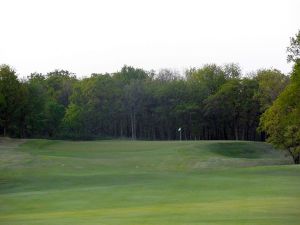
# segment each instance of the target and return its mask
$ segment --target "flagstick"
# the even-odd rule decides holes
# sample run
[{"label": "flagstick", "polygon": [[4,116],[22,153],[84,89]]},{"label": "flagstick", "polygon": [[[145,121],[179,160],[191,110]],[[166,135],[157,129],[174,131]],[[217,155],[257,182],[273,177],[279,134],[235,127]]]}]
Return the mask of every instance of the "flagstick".
[{"label": "flagstick", "polygon": [[180,130],[180,142],[182,140],[182,136],[181,129]]},{"label": "flagstick", "polygon": [[181,133],[182,128],[180,126],[178,130],[180,133],[180,142],[182,139],[182,131]]}]

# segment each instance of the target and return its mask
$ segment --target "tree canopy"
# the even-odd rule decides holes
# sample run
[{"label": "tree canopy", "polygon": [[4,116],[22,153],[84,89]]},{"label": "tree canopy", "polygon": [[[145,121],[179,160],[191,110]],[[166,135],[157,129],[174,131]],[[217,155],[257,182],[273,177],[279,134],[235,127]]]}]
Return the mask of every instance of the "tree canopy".
[{"label": "tree canopy", "polygon": [[157,140],[173,140],[179,138],[178,127],[182,127],[182,138],[188,140],[203,139],[207,140],[218,139],[263,140],[264,136],[257,129],[260,115],[268,108],[289,82],[289,77],[276,70],[270,69],[260,70],[252,77],[243,76],[240,67],[236,64],[229,64],[222,66],[214,64],[209,64],[201,67],[187,70],[184,77],[174,70],[166,69],[156,72],[128,66],[124,66],[120,71],[109,74],[100,74],[94,73],[89,77],[78,79],[73,73],[63,70],[57,70],[44,74],[33,73],[26,80],[19,80],[14,70],[6,65],[0,66],[0,134],[17,137],[69,138],[74,139],[109,138],[123,138]]}]

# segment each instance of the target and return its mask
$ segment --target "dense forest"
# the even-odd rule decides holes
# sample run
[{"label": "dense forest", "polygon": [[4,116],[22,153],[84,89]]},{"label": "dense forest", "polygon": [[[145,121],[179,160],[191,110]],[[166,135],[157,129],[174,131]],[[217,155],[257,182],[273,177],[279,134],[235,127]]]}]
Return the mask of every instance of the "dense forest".
[{"label": "dense forest", "polygon": [[89,77],[80,79],[70,72],[63,70],[57,70],[44,74],[34,73],[25,79],[19,79],[15,71],[9,65],[1,65],[0,70],[0,135],[15,137],[63,138],[76,139],[107,138],[124,138],[158,140],[170,140],[179,139],[178,127],[182,128],[182,139],[193,140],[229,139],[244,140],[264,140],[264,133],[257,131],[260,115],[266,110],[289,83],[289,77],[275,69],[263,69],[249,75],[242,75],[240,67],[236,64],[229,64],[222,66],[211,64],[202,67],[186,70],[184,76],[180,75],[175,71],[164,69],[158,72],[125,66],[118,72],[110,74],[93,74]]},{"label": "dense forest", "polygon": [[169,69],[163,69],[158,72],[145,70],[125,65],[120,71],[114,73],[99,74],[95,73],[88,77],[78,79],[73,73],[63,70],[57,70],[45,74],[33,73],[25,79],[19,79],[14,69],[8,65],[0,65],[0,135],[5,136],[27,138],[93,139],[106,138],[123,138],[157,140],[174,140],[179,139],[179,129],[183,140],[212,140],[216,139],[251,140],[267,140],[277,147],[287,150],[298,164],[300,160],[300,31],[291,40],[291,45],[287,48],[288,56],[288,62],[293,62],[293,71],[287,75],[275,69],[262,69],[250,74],[243,74],[238,64],[228,64],[221,66],[214,64],[208,64],[198,68],[193,68],[186,70],[184,75]]}]

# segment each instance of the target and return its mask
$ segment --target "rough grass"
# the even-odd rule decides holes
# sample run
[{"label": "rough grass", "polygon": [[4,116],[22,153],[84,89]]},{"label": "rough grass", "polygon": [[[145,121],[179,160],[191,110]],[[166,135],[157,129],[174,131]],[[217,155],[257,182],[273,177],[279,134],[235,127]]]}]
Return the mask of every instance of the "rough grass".
[{"label": "rough grass", "polygon": [[289,224],[299,224],[300,192],[300,166],[290,165],[291,161],[278,151],[274,151],[268,144],[254,142],[204,141],[179,142],[113,141],[72,142],[62,141],[32,140],[25,142],[6,139],[0,141],[0,224],[25,225],[80,225],[110,225],[175,224],[226,224],[230,225]]}]

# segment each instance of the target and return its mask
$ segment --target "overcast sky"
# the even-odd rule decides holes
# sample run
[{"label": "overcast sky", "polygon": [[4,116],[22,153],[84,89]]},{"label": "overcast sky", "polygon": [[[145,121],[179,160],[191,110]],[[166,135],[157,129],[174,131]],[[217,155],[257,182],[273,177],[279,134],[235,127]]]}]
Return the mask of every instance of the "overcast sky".
[{"label": "overcast sky", "polygon": [[65,69],[75,73],[79,76],[86,76],[92,73],[116,72],[125,64],[148,69],[174,68],[182,72],[184,68],[199,67],[207,63],[215,63],[220,64],[232,62],[239,63],[245,73],[262,68],[277,68],[284,72],[290,72],[290,66],[286,61],[286,48],[289,44],[289,38],[295,35],[300,26],[300,0],[163,0],[71,0],[0,0],[0,64],[8,64],[14,67],[20,76],[25,76],[33,72],[40,72],[45,73],[55,69]]}]

